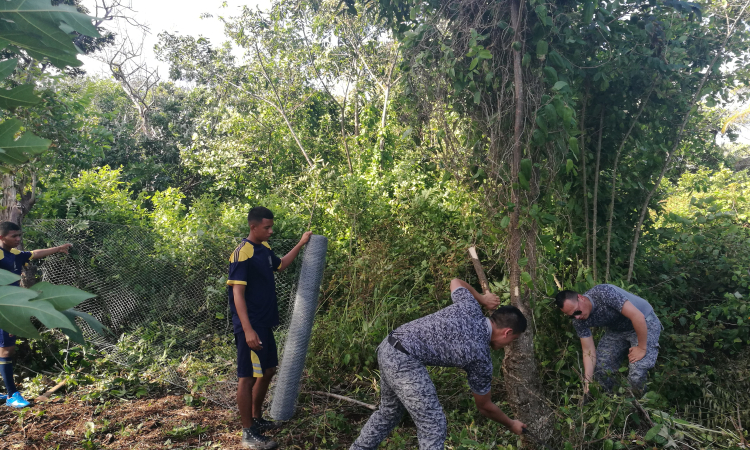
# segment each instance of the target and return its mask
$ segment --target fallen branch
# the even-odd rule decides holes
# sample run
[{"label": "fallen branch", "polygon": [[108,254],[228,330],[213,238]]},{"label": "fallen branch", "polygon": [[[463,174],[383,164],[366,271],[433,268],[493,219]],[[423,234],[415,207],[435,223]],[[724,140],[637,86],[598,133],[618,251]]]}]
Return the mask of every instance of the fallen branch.
[{"label": "fallen branch", "polygon": [[67,383],[67,379],[66,379],[56,385],[46,392],[37,397],[36,397],[35,401],[48,401],[50,400],[49,396],[50,396],[57,391],[63,387]]},{"label": "fallen branch", "polygon": [[308,391],[307,394],[328,396],[340,400],[345,401],[361,406],[365,407],[371,410],[377,410],[377,407],[374,405],[366,403],[344,396],[336,394],[320,391]]},{"label": "fallen branch", "polygon": [[632,389],[629,389],[630,394],[633,396],[633,405],[637,408],[647,421],[649,423],[650,427],[654,427],[655,425],[647,411],[641,406],[637,398],[633,392]]}]

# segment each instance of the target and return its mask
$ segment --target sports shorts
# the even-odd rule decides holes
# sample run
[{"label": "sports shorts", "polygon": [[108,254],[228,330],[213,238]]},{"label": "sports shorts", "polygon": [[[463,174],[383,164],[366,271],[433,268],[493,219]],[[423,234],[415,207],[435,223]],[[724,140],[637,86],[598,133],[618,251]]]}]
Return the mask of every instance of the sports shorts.
[{"label": "sports shorts", "polygon": [[9,333],[4,330],[0,329],[0,348],[4,348],[16,346],[15,342],[16,340],[15,336],[11,336]]},{"label": "sports shorts", "polygon": [[262,349],[258,351],[252,350],[246,343],[244,330],[235,334],[235,341],[237,349],[237,374],[238,378],[251,377],[262,377],[264,372],[268,369],[278,367],[278,362],[277,347],[272,328],[268,327],[253,327],[262,343]]}]

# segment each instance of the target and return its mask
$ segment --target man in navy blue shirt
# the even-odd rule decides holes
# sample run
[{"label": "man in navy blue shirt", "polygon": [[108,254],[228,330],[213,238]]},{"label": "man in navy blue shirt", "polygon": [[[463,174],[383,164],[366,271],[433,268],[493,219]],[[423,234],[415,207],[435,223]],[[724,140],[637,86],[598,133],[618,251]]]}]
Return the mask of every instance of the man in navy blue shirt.
[{"label": "man in navy blue shirt", "polygon": [[279,316],[274,277],[274,272],[282,271],[291,264],[301,249],[309,240],[311,232],[305,232],[297,245],[282,258],[277,257],[267,242],[273,233],[274,217],[272,212],[264,207],[253,207],[248,214],[249,235],[239,244],[230,257],[229,278],[227,282],[227,288],[237,349],[238,379],[237,401],[243,427],[242,446],[255,449],[271,449],[278,445],[272,440],[263,436],[262,432],[276,427],[275,423],[262,419],[262,406],[271,380],[275,373],[279,361],[272,327],[279,326]]},{"label": "man in navy blue shirt", "polygon": [[[1,222],[0,227],[0,268],[18,275],[22,273],[23,269],[31,259],[39,259],[52,254],[60,252],[67,254],[71,244],[66,244],[56,247],[28,252],[17,249],[21,242],[21,228],[13,222]],[[27,407],[30,403],[25,400],[16,387],[13,378],[13,364],[12,359],[15,353],[15,337],[0,328],[0,370],[6,389],[6,394],[0,394],[0,401],[4,400],[8,406],[19,408]],[[16,281],[12,285],[19,286],[21,281]]]}]

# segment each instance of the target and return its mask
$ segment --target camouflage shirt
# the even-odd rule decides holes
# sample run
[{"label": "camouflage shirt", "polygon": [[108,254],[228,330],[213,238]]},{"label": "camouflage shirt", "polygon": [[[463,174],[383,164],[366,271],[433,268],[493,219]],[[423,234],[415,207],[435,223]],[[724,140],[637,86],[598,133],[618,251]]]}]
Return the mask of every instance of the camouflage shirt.
[{"label": "camouflage shirt", "polygon": [[625,302],[629,301],[648,318],[654,311],[650,304],[645,300],[616,286],[608,284],[602,284],[593,287],[583,295],[592,302],[592,310],[588,318],[584,320],[576,319],[571,320],[579,338],[586,338],[592,336],[590,327],[606,327],[610,330],[619,332],[624,331],[630,331],[634,330],[631,320],[624,316],[621,312]]},{"label": "camouflage shirt", "polygon": [[462,287],[454,290],[451,295],[454,304],[432,314],[405,324],[393,331],[393,336],[399,339],[410,356],[427,366],[458,367],[467,371],[469,387],[475,394],[484,395],[490,391],[493,370],[490,349],[491,327],[488,320],[483,314],[481,307],[468,289]]}]

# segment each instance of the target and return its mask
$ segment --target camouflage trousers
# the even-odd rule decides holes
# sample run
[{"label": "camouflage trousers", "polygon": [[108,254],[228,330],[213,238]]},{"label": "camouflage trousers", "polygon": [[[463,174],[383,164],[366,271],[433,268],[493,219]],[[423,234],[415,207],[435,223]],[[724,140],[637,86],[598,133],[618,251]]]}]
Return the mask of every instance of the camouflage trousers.
[{"label": "camouflage trousers", "polygon": [[398,350],[384,340],[378,348],[378,361],[381,375],[380,388],[381,399],[378,410],[373,413],[350,448],[350,450],[375,450],[378,446],[400,422],[405,411],[408,411],[416,426],[420,450],[444,450],[444,442],[447,437],[447,422],[434,385],[424,365],[418,361]]},{"label": "camouflage trousers", "polygon": [[[627,359],[629,349],[638,345],[638,339],[635,330],[620,332],[607,330],[596,346],[596,364],[593,377],[608,391],[612,391],[615,381],[613,376],[617,374],[623,359]],[[659,351],[659,339],[662,328],[662,324],[654,313],[646,318],[648,342],[646,355],[640,360],[634,363],[629,363],[627,380],[638,396],[646,392],[647,371],[654,367]]]}]

